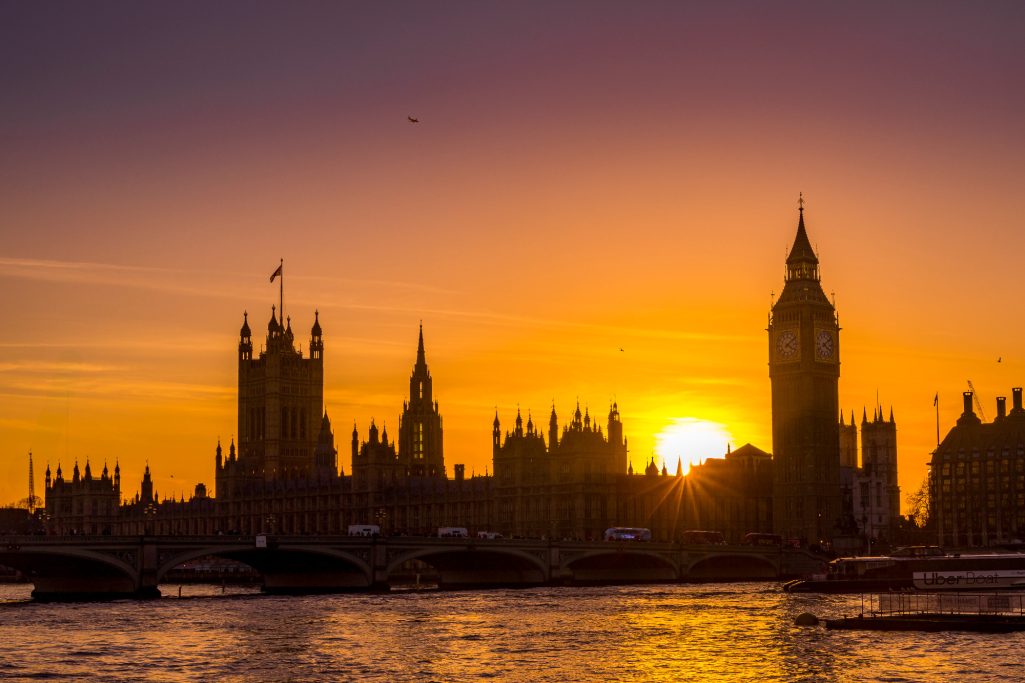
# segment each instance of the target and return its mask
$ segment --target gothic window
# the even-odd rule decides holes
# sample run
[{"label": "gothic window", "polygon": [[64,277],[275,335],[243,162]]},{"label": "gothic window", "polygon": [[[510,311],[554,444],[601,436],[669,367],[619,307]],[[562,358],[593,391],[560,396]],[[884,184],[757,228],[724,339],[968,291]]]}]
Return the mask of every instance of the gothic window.
[{"label": "gothic window", "polygon": [[417,459],[423,459],[424,455],[423,432],[423,424],[418,422],[414,424],[414,457]]}]

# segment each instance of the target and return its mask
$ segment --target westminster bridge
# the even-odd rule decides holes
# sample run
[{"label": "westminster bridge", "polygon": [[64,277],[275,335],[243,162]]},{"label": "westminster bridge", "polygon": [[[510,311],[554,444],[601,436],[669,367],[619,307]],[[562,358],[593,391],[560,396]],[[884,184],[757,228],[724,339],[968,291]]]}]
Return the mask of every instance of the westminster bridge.
[{"label": "westminster bridge", "polygon": [[160,596],[158,586],[172,569],[190,561],[211,556],[233,560],[249,566],[262,575],[264,591],[282,593],[354,591],[385,591],[418,560],[434,569],[440,588],[471,588],[523,586],[782,579],[821,570],[823,559],[803,550],[779,547],[723,545],[686,545],[669,543],[548,541],[529,539],[469,539],[465,538],[297,536],[172,536],[90,537],[12,536],[0,538],[0,564],[19,570],[34,586],[33,597],[43,600]]}]

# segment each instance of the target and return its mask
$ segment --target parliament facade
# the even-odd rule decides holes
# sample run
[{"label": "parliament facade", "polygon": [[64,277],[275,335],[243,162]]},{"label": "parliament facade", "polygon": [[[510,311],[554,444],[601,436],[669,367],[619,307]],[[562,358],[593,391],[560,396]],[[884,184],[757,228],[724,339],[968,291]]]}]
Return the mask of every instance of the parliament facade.
[{"label": "parliament facade", "polygon": [[[650,460],[640,473],[633,470],[618,404],[612,403],[603,417],[576,405],[568,420],[561,420],[554,404],[545,425],[518,412],[506,431],[497,412],[492,423],[492,465],[490,473],[467,476],[464,465],[445,463],[442,414],[427,361],[422,325],[396,436],[372,421],[362,436],[354,424],[349,443],[350,472],[340,467],[335,429],[324,407],[325,336],[317,313],[309,332],[308,356],[298,348],[291,323],[273,307],[261,351],[254,353],[253,332],[245,313],[238,343],[238,441],[214,448],[214,495],[200,483],[190,500],[161,498],[154,489],[148,464],[138,494],[123,502],[119,468],[94,479],[89,464],[66,482],[59,466],[53,480],[47,468],[46,513],[51,533],[170,534],[344,534],[351,524],[376,524],[383,534],[431,535],[445,525],[498,533],[508,537],[598,539],[611,526],[650,527],[655,539],[678,540],[686,530],[717,530],[736,543],[748,532],[771,532],[810,543],[832,538],[847,518],[868,516],[854,513],[850,477],[841,473],[842,441],[850,436],[838,417],[839,321],[819,282],[818,261],[806,233],[802,206],[795,240],[786,262],[786,283],[768,318],[769,370],[772,392],[773,456],[749,444],[694,467],[685,475],[679,463],[674,474]],[[869,472],[878,470],[875,446],[865,458]],[[885,462],[896,468],[895,443]],[[898,514],[894,501],[884,515]]]}]

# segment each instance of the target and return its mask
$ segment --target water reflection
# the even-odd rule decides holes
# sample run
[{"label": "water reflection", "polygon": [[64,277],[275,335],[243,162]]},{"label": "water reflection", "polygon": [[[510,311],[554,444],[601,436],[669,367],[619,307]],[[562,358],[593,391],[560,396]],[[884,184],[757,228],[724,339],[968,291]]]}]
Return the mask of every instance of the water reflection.
[{"label": "water reflection", "polygon": [[262,596],[249,589],[191,586],[161,588],[166,597],[156,601],[61,605],[26,603],[31,587],[0,585],[0,678],[43,677],[171,681],[207,678],[222,680],[328,680],[332,679],[474,681],[482,678],[515,681],[643,680],[647,681],[948,680],[1018,681],[1019,651],[1025,644],[1025,635],[878,633],[794,627],[794,617],[805,610],[824,617],[858,613],[861,609],[859,597],[780,593],[778,584],[754,584],[611,587],[288,597]]}]

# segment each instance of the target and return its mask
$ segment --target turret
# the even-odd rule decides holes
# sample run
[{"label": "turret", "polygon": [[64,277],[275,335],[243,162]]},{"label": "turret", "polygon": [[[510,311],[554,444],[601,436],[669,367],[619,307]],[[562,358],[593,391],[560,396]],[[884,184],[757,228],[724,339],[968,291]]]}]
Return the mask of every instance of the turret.
[{"label": "turret", "polygon": [[617,446],[623,444],[623,428],[617,402],[613,402],[610,408],[608,419],[607,431],[609,443]]},{"label": "turret", "polygon": [[514,432],[516,436],[523,436],[523,423],[521,415],[518,408],[515,424],[515,428]]},{"label": "turret", "polygon": [[248,321],[247,311],[244,311],[244,321],[240,331],[239,356],[240,361],[247,360],[251,360],[252,356],[252,345],[251,332]]},{"label": "turret", "polygon": [[326,477],[336,476],[337,470],[337,451],[334,446],[334,437],[326,410],[322,419],[317,445],[315,449],[315,466],[319,476]]},{"label": "turret", "polygon": [[549,422],[549,445],[552,450],[558,446],[558,424],[554,401],[553,404]]},{"label": "turret", "polygon": [[319,311],[315,309],[315,321],[311,329],[310,355],[311,359],[322,360],[323,348],[322,330],[319,321]]},{"label": "turret", "polygon": [[215,465],[218,470],[222,469],[222,449],[220,443],[218,439],[217,445],[215,451]]},{"label": "turret", "polygon": [[493,451],[497,451],[500,447],[500,440],[501,434],[500,427],[500,423],[498,415],[497,408],[496,409],[495,417],[493,423],[493,430],[492,434],[493,438]]},{"label": "turret", "polygon": [[155,501],[153,485],[149,466],[147,462],[144,472],[143,480],[140,487],[141,495],[140,500],[144,505]]}]

